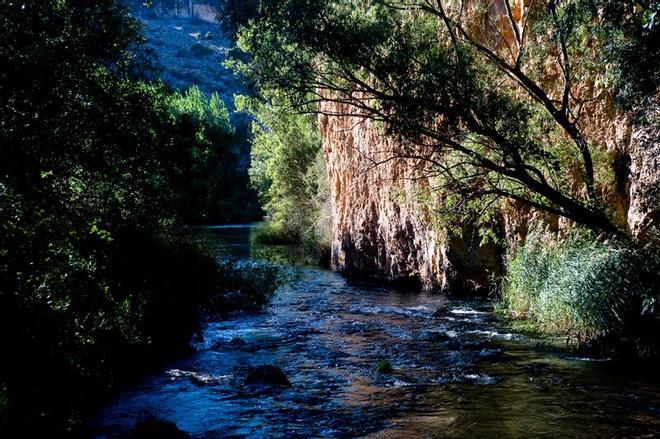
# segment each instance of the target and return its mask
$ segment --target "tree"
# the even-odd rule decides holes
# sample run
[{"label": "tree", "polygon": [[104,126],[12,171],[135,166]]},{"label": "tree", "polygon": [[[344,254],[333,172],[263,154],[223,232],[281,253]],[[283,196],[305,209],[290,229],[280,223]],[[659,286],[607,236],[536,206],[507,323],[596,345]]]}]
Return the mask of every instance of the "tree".
[{"label": "tree", "polygon": [[[582,124],[585,108],[601,97],[584,94],[585,81],[607,80],[608,47],[614,46],[613,33],[620,32],[619,39],[630,38],[630,30],[649,25],[648,12],[657,11],[657,3],[624,2],[629,7],[615,16],[626,16],[626,25],[616,32],[604,12],[614,2],[600,1],[532,2],[530,6],[503,0],[495,10],[486,2],[436,1],[339,0],[333,1],[263,0],[258,19],[239,36],[239,46],[253,55],[250,61],[236,67],[264,89],[284,89],[303,109],[315,104],[314,110],[334,116],[352,116],[373,120],[402,140],[400,147],[383,160],[408,158],[424,162],[425,176],[431,176],[448,212],[460,218],[479,217],[502,199],[513,200],[571,220],[603,234],[625,236],[626,232],[612,217],[604,201],[603,189],[612,182],[611,165],[600,149],[585,136]],[[649,41],[653,35],[639,31],[635,41]],[[657,90],[657,81],[646,92]]]},{"label": "tree", "polygon": [[315,118],[295,111],[287,101],[277,94],[271,94],[263,100],[242,96],[237,101],[237,108],[250,113],[255,119],[252,125],[253,141],[251,151],[251,165],[249,171],[251,183],[257,192],[270,218],[267,231],[271,239],[279,241],[303,244],[314,253],[325,252],[328,245],[327,217],[326,206],[329,196],[329,191],[319,132]]},{"label": "tree", "polygon": [[185,96],[174,94],[162,84],[142,81],[135,46],[140,40],[139,25],[116,0],[38,0],[0,3],[0,219],[0,334],[4,354],[0,369],[0,436],[65,436],[80,433],[81,423],[109,391],[157,360],[188,350],[190,337],[198,327],[201,296],[217,287],[218,268],[214,259],[192,244],[182,229],[182,194],[202,197],[188,202],[196,209],[206,200],[206,190],[195,191],[181,175],[196,183],[205,178],[204,158],[228,152],[231,129],[226,111],[217,98],[208,99],[193,92]]}]

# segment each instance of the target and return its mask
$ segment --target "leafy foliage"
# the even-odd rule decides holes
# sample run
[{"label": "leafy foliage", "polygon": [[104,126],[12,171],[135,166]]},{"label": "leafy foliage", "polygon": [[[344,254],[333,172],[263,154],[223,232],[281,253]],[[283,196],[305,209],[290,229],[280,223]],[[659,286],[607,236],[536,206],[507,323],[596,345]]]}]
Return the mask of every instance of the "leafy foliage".
[{"label": "leafy foliage", "polygon": [[301,113],[293,110],[286,100],[274,93],[266,102],[244,97],[237,101],[238,108],[249,111],[256,119],[253,125],[253,142],[251,156],[250,178],[261,199],[270,218],[266,230],[261,232],[261,240],[268,240],[272,242],[304,244],[308,249],[324,257],[329,247],[329,216],[328,212],[329,188],[321,147],[321,141],[316,119],[313,115]]},{"label": "leafy foliage", "polygon": [[[80,433],[80,423],[102,397],[157,361],[185,352],[199,324],[199,311],[209,290],[222,290],[221,281],[231,267],[218,267],[213,258],[195,245],[181,224],[206,214],[210,201],[221,192],[230,175],[213,175],[231,160],[231,132],[227,112],[216,95],[206,99],[196,88],[184,94],[173,94],[161,84],[143,82],[136,43],[140,40],[139,26],[115,0],[0,2],[1,35],[0,56],[0,242],[0,331],[4,350],[0,373],[1,427],[28,436],[62,436]],[[234,306],[240,297],[235,295],[222,306]],[[260,288],[267,298],[270,286]]]},{"label": "leafy foliage", "polygon": [[600,0],[595,4],[601,9],[602,23],[597,29],[600,38],[604,41],[604,51],[603,62],[612,66],[611,73],[619,102],[627,106],[649,103],[660,86],[660,17],[660,3],[656,1],[643,1],[639,2],[623,1]]},{"label": "leafy foliage", "polygon": [[245,219],[253,209],[245,203],[246,194],[242,187],[247,186],[243,173],[238,171],[240,156],[238,144],[240,140],[234,133],[234,129],[231,125],[228,111],[217,93],[207,96],[194,86],[184,93],[176,93],[167,98],[171,122],[175,127],[175,141],[184,145],[188,155],[177,157],[177,164],[172,168],[173,176],[172,188],[177,188],[172,202],[176,207],[180,218],[187,224],[216,224]]}]

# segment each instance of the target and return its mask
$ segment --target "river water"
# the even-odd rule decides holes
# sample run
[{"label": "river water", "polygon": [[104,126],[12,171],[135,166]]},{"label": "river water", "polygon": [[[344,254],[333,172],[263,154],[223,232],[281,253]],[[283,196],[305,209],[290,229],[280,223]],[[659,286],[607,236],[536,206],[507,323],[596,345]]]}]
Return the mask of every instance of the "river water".
[{"label": "river water", "polygon": [[[196,438],[237,437],[261,438],[318,437],[652,437],[660,434],[660,384],[657,371],[647,366],[579,356],[547,340],[532,339],[512,331],[492,315],[492,302],[449,299],[420,291],[403,291],[386,286],[351,282],[323,268],[301,264],[291,248],[250,245],[250,226],[210,228],[205,233],[222,258],[276,260],[290,274],[291,280],[278,290],[266,312],[258,315],[237,315],[225,320],[208,322],[192,356],[173,363],[117,396],[99,415],[94,424],[95,437],[121,437],[147,415],[169,420]],[[239,385],[250,368],[265,364],[279,366],[291,380],[292,388],[250,389]],[[392,366],[392,373],[377,373],[377,363],[387,360]]]}]

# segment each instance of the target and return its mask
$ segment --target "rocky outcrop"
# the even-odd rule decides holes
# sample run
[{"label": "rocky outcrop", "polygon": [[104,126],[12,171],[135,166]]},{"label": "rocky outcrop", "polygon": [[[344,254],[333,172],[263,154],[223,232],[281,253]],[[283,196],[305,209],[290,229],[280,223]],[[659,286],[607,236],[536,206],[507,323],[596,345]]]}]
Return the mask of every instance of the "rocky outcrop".
[{"label": "rocky outcrop", "polygon": [[[479,245],[479,241],[471,230],[463,230],[461,235],[451,234],[437,222],[437,213],[433,210],[443,201],[430,188],[430,182],[424,175],[424,161],[410,158],[393,158],[400,145],[395,138],[386,136],[372,121],[353,116],[327,116],[334,113],[347,113],[335,103],[322,103],[320,125],[331,192],[333,227],[331,265],[335,269],[349,275],[365,275],[392,280],[415,279],[427,286],[439,286],[442,290],[458,293],[485,292],[493,275],[501,274],[501,249],[495,244]],[[610,100],[591,110],[587,134],[610,156],[616,181],[603,189],[610,208],[640,244],[660,244],[660,143],[658,124],[652,123],[636,126],[615,110]],[[512,246],[522,243],[531,230],[539,227],[547,232],[560,234],[569,228],[569,221],[511,202],[503,212],[499,233]]]},{"label": "rocky outcrop", "polygon": [[[331,190],[333,224],[332,267],[347,274],[371,275],[387,279],[418,279],[427,285],[436,285],[447,291],[463,293],[484,290],[492,276],[501,273],[501,250],[494,244],[480,246],[471,229],[449,234],[440,224],[436,210],[442,201],[424,172],[424,160],[394,158],[403,145],[372,122],[352,115],[341,104],[327,102],[320,105],[320,125]],[[581,110],[580,129],[603,164],[598,189],[620,227],[641,244],[660,245],[660,118],[658,110],[646,110],[644,125],[638,125],[629,114],[616,106],[610,92],[598,81],[586,80],[580,82],[571,92],[585,103]],[[501,212],[501,220],[496,231],[510,247],[522,243],[532,229],[541,229],[559,236],[571,227],[568,220],[510,202]],[[466,26],[475,37],[498,52],[513,46],[513,29],[502,0],[488,2],[488,8],[465,9]],[[560,100],[563,82],[560,69],[552,56],[538,65],[544,88],[551,99]],[[533,2],[517,0],[509,2],[513,22],[522,28]],[[582,187],[580,172],[576,170],[566,177],[575,188]],[[481,3],[475,0],[465,4]]]},{"label": "rocky outcrop", "polygon": [[424,161],[412,159],[392,159],[393,152],[401,146],[396,139],[387,136],[369,120],[353,116],[328,116],[323,114],[342,113],[342,108],[332,108],[335,103],[322,103],[320,122],[324,151],[331,190],[333,233],[331,264],[334,269],[349,275],[368,275],[391,280],[417,280],[428,286],[437,286],[446,291],[468,293],[487,289],[489,277],[500,272],[500,249],[494,244],[479,246],[479,239],[468,231],[461,236],[451,234],[435,221],[433,209],[440,200],[431,188],[429,180],[423,176]]}]

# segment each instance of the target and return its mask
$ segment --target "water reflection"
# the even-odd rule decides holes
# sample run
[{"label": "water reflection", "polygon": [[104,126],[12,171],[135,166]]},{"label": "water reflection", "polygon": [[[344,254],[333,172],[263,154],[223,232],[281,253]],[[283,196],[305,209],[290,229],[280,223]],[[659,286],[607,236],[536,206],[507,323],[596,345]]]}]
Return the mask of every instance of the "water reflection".
[{"label": "water reflection", "polygon": [[284,265],[297,266],[303,265],[314,266],[314,259],[305,254],[301,248],[287,245],[268,245],[259,243],[258,234],[264,223],[253,223],[253,224],[217,226],[198,228],[197,232],[207,245],[211,247],[214,252],[223,258],[262,260]]},{"label": "water reflection", "polygon": [[[266,259],[290,266],[296,264],[299,275],[277,292],[266,314],[248,315],[208,323],[194,356],[172,364],[120,395],[100,414],[95,427],[96,437],[118,437],[127,432],[144,412],[176,422],[180,428],[199,438],[228,437],[536,437],[540,436],[585,437],[654,435],[660,431],[660,386],[653,372],[605,361],[583,361],[567,351],[542,344],[501,327],[492,315],[490,302],[456,301],[423,292],[407,293],[375,284],[350,282],[331,272],[304,264],[304,256],[292,248],[255,245],[251,227],[215,228],[203,232],[221,257]],[[250,367],[263,364],[277,364],[288,376],[294,387],[287,389],[255,390],[239,386]],[[391,362],[394,372],[380,375],[374,368],[382,359]]]}]

